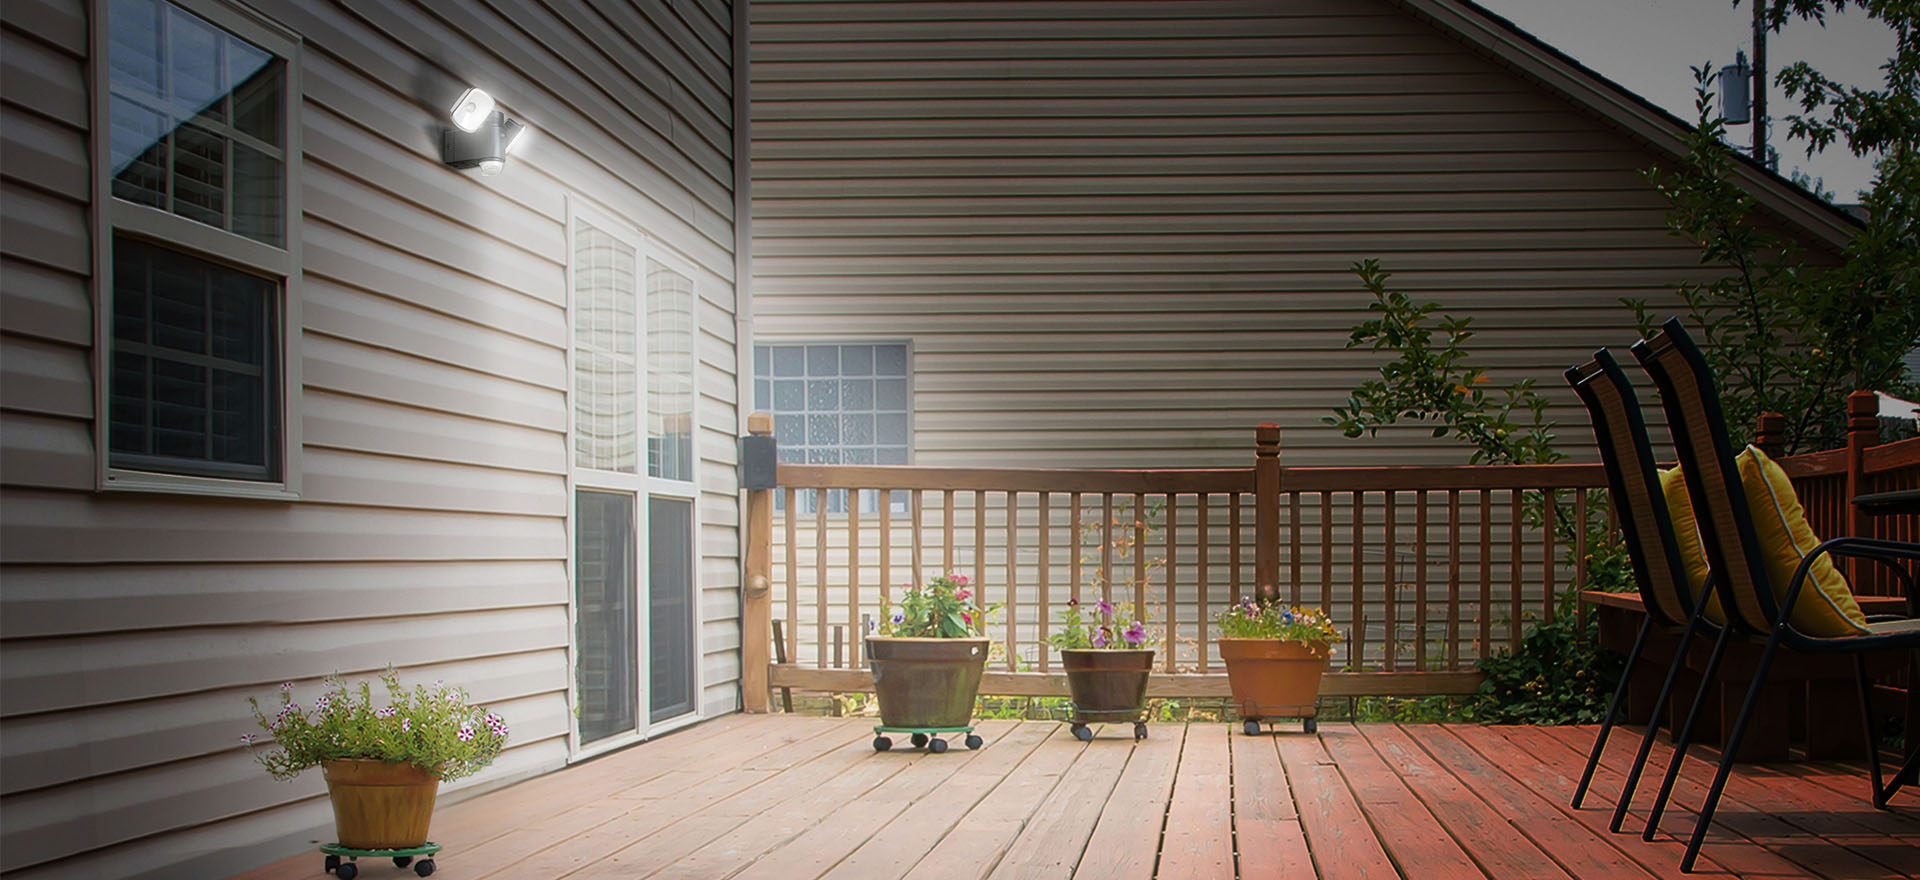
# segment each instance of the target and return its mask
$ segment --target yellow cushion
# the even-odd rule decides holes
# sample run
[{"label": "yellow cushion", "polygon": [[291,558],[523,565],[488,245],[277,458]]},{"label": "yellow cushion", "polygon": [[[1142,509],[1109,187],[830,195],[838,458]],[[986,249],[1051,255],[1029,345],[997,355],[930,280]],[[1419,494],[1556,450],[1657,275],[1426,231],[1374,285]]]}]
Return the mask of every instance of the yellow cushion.
[{"label": "yellow cushion", "polygon": [[1684,569],[1687,589],[1692,597],[1707,596],[1703,616],[1714,625],[1725,625],[1726,619],[1717,594],[1709,591],[1707,585],[1709,567],[1682,471],[1678,466],[1658,472],[1660,484],[1669,513]]},{"label": "yellow cushion", "polygon": [[[1806,554],[1821,543],[1806,520],[1805,513],[1785,472],[1763,452],[1750,445],[1735,458],[1768,575],[1776,600],[1783,602],[1793,576]],[[1815,560],[1788,620],[1793,627],[1806,635],[1831,637],[1869,634],[1865,619],[1846,582],[1827,554]]]}]

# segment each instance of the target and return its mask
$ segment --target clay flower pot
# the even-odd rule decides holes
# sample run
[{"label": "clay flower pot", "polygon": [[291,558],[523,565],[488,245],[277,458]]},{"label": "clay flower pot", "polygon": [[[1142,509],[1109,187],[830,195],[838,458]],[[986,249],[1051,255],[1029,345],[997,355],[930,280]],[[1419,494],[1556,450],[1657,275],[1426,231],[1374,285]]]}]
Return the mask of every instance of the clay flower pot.
[{"label": "clay flower pot", "polygon": [[1307,730],[1313,732],[1321,679],[1330,658],[1330,644],[1251,638],[1219,638],[1218,643],[1221,656],[1226,665],[1233,699],[1250,732],[1257,732],[1257,724],[1261,719],[1279,717],[1299,717],[1307,719]]},{"label": "clay flower pot", "polygon": [[408,764],[365,759],[339,759],[322,762],[322,770],[328,786],[340,846],[366,850],[413,848],[425,844],[439,779],[423,768]]},{"label": "clay flower pot", "polygon": [[1078,721],[1087,722],[1116,722],[1137,720],[1143,710],[1147,685],[1156,651],[1149,649],[1068,649],[1060,651]]},{"label": "clay flower pot", "polygon": [[883,726],[894,728],[958,728],[968,726],[990,645],[987,638],[942,638],[869,636],[867,651]]}]

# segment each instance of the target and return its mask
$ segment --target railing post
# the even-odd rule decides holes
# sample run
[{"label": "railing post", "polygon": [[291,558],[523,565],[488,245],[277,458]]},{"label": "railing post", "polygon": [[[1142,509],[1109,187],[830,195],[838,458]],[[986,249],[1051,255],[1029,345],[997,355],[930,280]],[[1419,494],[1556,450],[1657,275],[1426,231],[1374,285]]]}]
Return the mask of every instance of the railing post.
[{"label": "railing post", "polygon": [[[1865,451],[1869,447],[1877,444],[1879,435],[1878,399],[1873,391],[1858,390],[1849,394],[1847,401],[1847,429],[1846,488],[1849,514],[1847,522],[1848,534],[1852,536],[1871,536],[1872,530],[1868,514],[1849,500],[1869,491],[1865,471]],[[1855,560],[1856,570],[1850,579],[1858,579],[1858,565],[1862,560]]]},{"label": "railing post", "polygon": [[1786,420],[1783,414],[1772,412],[1763,412],[1756,419],[1756,430],[1754,444],[1770,458],[1778,459],[1785,454],[1786,442]]},{"label": "railing post", "polygon": [[[772,625],[770,590],[773,490],[769,487],[747,489],[745,506],[746,536],[742,614],[742,691],[743,711],[750,713],[764,713],[769,710]],[[748,433],[755,438],[771,438],[774,420],[769,413],[755,412],[748,416]]]},{"label": "railing post", "polygon": [[1276,599],[1278,594],[1279,540],[1279,502],[1281,475],[1279,458],[1280,430],[1277,424],[1267,423],[1258,426],[1256,432],[1255,492],[1256,534],[1255,585],[1258,597],[1264,601]]}]

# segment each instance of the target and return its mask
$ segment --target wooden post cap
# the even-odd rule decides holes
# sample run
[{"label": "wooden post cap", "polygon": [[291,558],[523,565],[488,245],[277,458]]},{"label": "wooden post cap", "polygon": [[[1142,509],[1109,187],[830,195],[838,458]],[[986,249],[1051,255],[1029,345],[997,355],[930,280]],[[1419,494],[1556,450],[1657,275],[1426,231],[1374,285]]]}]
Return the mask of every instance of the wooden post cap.
[{"label": "wooden post cap", "polygon": [[749,414],[747,421],[748,433],[755,435],[769,435],[773,433],[774,427],[773,416],[769,413],[756,411]]}]

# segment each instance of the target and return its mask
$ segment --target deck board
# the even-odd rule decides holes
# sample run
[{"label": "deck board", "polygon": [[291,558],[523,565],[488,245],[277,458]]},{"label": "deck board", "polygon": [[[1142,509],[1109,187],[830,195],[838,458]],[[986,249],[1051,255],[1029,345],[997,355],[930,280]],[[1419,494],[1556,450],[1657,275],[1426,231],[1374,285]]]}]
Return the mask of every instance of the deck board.
[{"label": "deck board", "polygon": [[[1324,724],[1318,736],[1294,732],[1246,737],[1236,725],[1155,723],[1148,740],[1133,742],[1130,724],[1099,728],[1093,743],[1075,741],[1064,724],[1051,721],[983,721],[986,748],[933,755],[906,748],[873,753],[870,720],[734,715],[445,807],[434,816],[434,839],[446,846],[435,877],[620,878],[1068,878],[1469,877],[1678,878],[1677,862],[1718,756],[1703,748],[1690,754],[1656,840],[1605,831],[1638,732],[1617,732],[1583,809],[1567,806],[1595,728]],[[1902,792],[1885,812],[1872,809],[1861,764],[1821,761],[1740,767],[1730,782],[1695,876],[1757,878],[1908,878],[1920,873],[1920,792]],[[235,880],[319,877],[319,855],[307,853],[250,871]],[[1669,748],[1654,748],[1647,787],[1656,788]],[[1633,812],[1632,831],[1645,824],[1647,792]],[[369,865],[365,877],[404,875],[388,866]]]}]

